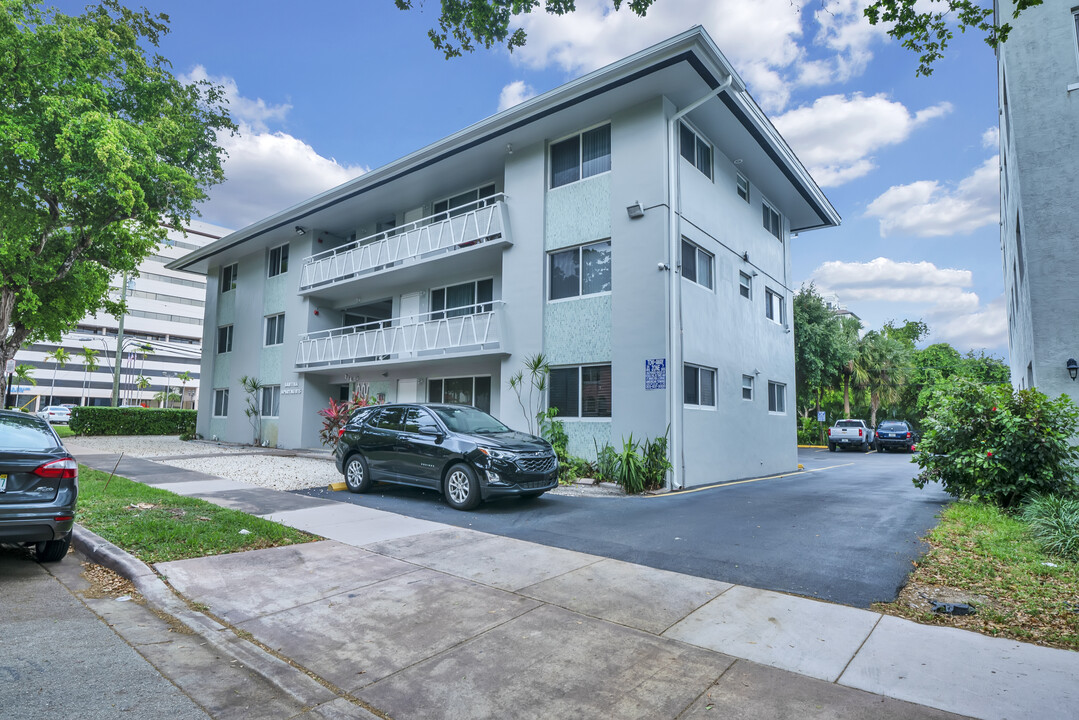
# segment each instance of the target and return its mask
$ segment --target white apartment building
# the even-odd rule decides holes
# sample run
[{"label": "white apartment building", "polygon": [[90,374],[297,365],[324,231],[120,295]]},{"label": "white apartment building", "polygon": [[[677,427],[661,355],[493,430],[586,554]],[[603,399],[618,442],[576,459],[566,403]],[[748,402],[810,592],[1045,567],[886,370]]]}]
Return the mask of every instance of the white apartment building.
[{"label": "white apartment building", "polygon": [[466,128],[402,158],[222,238],[170,264],[170,268],[206,273],[206,318],[198,433],[231,441],[252,442],[240,376],[261,380],[262,442],[290,448],[318,446],[319,410],[354,391],[387,400],[474,404],[520,430],[529,423],[508,380],[540,351],[552,366],[545,404],[558,408],[574,454],[590,458],[604,444],[670,435],[673,487],[790,471],[797,465],[790,248],[791,233],[838,225],[840,217],[704,30],[698,27]]},{"label": "white apartment building", "polygon": [[1012,20],[1013,4],[1006,1],[997,6],[997,15],[1013,25],[1009,39],[997,49],[1001,174],[1001,245],[1009,330],[1009,352],[1013,386],[1035,388],[1053,398],[1064,393],[1079,401],[1079,386],[1074,373],[1079,372],[1079,299],[1077,237],[1079,214],[1079,11],[1074,0],[1045,0],[1041,5],[1025,9],[1017,19]]},{"label": "white apartment building", "polygon": [[[185,233],[169,228],[167,241],[141,264],[136,275],[127,278],[126,298],[128,311],[124,318],[123,354],[119,392],[121,404],[159,407],[165,391],[183,394],[182,405],[188,408],[197,407],[203,328],[205,278],[196,274],[168,269],[167,264],[229,233],[227,229],[193,220]],[[16,363],[32,366],[35,385],[25,384],[14,386],[15,404],[33,411],[48,404],[111,405],[117,349],[118,318],[102,313],[84,319],[58,343],[42,342],[32,344],[17,352]],[[83,348],[95,350],[98,367],[91,373],[84,362]],[[62,369],[50,356],[59,347],[63,347],[71,357]],[[150,385],[141,390],[138,386],[139,376],[149,379]],[[115,279],[115,297],[119,297],[122,278]],[[179,375],[189,373],[191,380],[182,384]],[[174,400],[171,406],[180,408],[181,402]]]}]

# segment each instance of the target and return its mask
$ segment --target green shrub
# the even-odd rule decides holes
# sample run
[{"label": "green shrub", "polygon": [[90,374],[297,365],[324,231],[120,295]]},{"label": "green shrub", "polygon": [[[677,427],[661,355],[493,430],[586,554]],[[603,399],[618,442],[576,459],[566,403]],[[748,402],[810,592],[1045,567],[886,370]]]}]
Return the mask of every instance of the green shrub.
[{"label": "green shrub", "polygon": [[1035,390],[1014,390],[1009,386],[986,386],[959,377],[932,394],[915,460],[922,470],[913,482],[920,488],[931,482],[940,482],[947,493],[959,498],[983,498],[1003,507],[1014,507],[1030,497],[1041,494],[1074,495],[1076,491],[1075,475],[1079,449],[1071,442],[1077,430],[1079,411],[1066,395],[1053,401]]},{"label": "green shrub", "polygon": [[622,486],[627,493],[639,493],[644,490],[645,478],[645,468],[644,461],[638,453],[639,443],[634,440],[631,434],[628,440],[624,439],[621,451],[617,451],[617,464],[615,474],[616,482]]},{"label": "green shrub", "polygon": [[815,417],[798,417],[797,443],[801,445],[814,445],[821,444],[820,426]]},{"label": "green shrub", "polygon": [[1079,498],[1049,495],[1035,497],[1023,508],[1022,517],[1029,527],[1032,535],[1044,551],[1068,559],[1079,560]]},{"label": "green shrub", "polygon": [[558,412],[558,408],[550,408],[537,415],[541,436],[551,444],[560,462],[564,464],[569,461],[568,446],[569,438],[565,430],[563,422],[555,419]]},{"label": "green shrub", "polygon": [[651,440],[645,440],[642,444],[642,451],[644,463],[644,490],[655,490],[664,486],[667,472],[673,467],[667,457],[667,449],[668,441],[666,432],[664,436]]},{"label": "green shrub", "polygon": [[78,406],[73,408],[69,428],[78,435],[180,435],[182,439],[193,439],[195,432],[197,411],[188,409],[152,409],[137,407],[117,407]]},{"label": "green shrub", "polygon": [[596,454],[597,458],[595,463],[596,473],[596,479],[608,482],[616,482],[616,475],[618,463],[618,454],[614,448],[607,443],[600,449],[594,440],[596,447]]}]

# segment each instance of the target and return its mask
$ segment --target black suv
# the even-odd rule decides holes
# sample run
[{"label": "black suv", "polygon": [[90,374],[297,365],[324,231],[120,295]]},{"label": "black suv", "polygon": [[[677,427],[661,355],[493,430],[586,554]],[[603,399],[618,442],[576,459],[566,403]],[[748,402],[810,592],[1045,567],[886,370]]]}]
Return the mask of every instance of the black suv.
[{"label": "black suv", "polygon": [[347,487],[353,493],[365,492],[377,481],[409,485],[440,490],[450,505],[459,510],[473,510],[481,501],[504,496],[535,497],[557,486],[558,461],[552,446],[541,438],[512,430],[488,414],[473,407],[447,404],[397,404],[364,408],[354,413],[341,431],[334,453],[338,470],[344,474]]},{"label": "black suv", "polygon": [[908,452],[913,452],[918,436],[911,425],[905,421],[888,420],[880,422],[876,431],[875,444],[877,452],[882,452],[892,449],[896,449]]}]

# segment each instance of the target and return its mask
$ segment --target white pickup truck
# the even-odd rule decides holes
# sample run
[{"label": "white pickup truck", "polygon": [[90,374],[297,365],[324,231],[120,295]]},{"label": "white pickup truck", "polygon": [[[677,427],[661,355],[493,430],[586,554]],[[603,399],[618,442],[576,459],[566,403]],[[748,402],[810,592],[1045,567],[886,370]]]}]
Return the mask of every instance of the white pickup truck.
[{"label": "white pickup truck", "polygon": [[849,419],[837,420],[834,426],[828,429],[828,450],[834,453],[838,447],[845,447],[856,446],[864,452],[868,452],[874,441],[874,430],[861,420]]}]

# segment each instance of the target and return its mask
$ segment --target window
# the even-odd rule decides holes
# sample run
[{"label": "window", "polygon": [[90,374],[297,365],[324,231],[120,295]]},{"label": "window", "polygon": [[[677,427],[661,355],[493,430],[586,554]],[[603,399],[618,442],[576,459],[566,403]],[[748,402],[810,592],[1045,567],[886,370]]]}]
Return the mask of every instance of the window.
[{"label": "window", "polygon": [[489,184],[482,187],[470,190],[452,197],[435,202],[433,206],[433,214],[440,214],[448,211],[450,216],[455,216],[472,210],[477,202],[481,199],[495,195],[495,184]]},{"label": "window", "polygon": [[267,385],[262,388],[261,409],[261,416],[268,418],[275,418],[279,416],[280,408],[280,385]]},{"label": "window", "polygon": [[218,327],[217,348],[217,354],[229,353],[232,351],[233,335],[233,325]]},{"label": "window", "polygon": [[769,399],[769,413],[785,414],[785,384],[769,381],[768,385]]},{"label": "window", "polygon": [[221,277],[220,292],[225,293],[233,290],[236,288],[238,273],[238,264],[234,263],[221,268]]},{"label": "window", "polygon": [[405,408],[401,407],[382,409],[376,420],[371,424],[376,427],[381,429],[393,431],[401,431],[404,427],[404,416]]},{"label": "window", "polygon": [[742,400],[753,401],[754,383],[754,377],[750,375],[742,375]]},{"label": "window", "polygon": [[781,219],[779,214],[770,206],[766,203],[762,203],[763,227],[778,239],[782,239],[781,232]]},{"label": "window", "polygon": [[490,312],[493,308],[493,279],[485,279],[431,290],[431,318],[437,320],[449,317],[456,317],[484,312]]},{"label": "window", "polygon": [[226,417],[228,414],[229,389],[215,389],[214,394],[213,417]]},{"label": "window", "polygon": [[553,144],[551,146],[551,187],[554,188],[609,171],[611,167],[611,126],[607,124]]},{"label": "window", "polygon": [[783,296],[776,293],[770,289],[765,289],[765,307],[766,317],[770,320],[780,325],[784,324],[785,318],[785,305],[783,300]]},{"label": "window", "polygon": [[284,340],[284,323],[285,317],[283,313],[266,317],[265,345],[269,346],[282,344]]},{"label": "window", "polygon": [[749,274],[739,271],[739,292],[741,296],[747,299],[751,299],[752,278]]},{"label": "window", "polygon": [[491,376],[467,377],[432,379],[428,379],[428,402],[473,406],[488,413],[491,409]]},{"label": "window", "polygon": [[274,277],[281,274],[287,273],[288,269],[289,249],[289,245],[286,244],[273,248],[269,252],[269,262],[268,277]]},{"label": "window", "polygon": [[550,254],[550,299],[555,300],[611,291],[611,241],[607,240],[601,242]]},{"label": "window", "polygon": [[406,410],[403,422],[403,428],[404,432],[413,433],[418,433],[422,430],[426,430],[429,433],[442,433],[441,428],[430,413],[423,409],[413,407]]},{"label": "window", "polygon": [[549,405],[558,409],[558,417],[567,418],[611,418],[612,399],[611,382],[611,365],[603,365],[585,366],[551,369],[549,379]]},{"label": "window", "polygon": [[737,190],[738,196],[748,203],[750,202],[750,192],[748,179],[740,174],[736,175]]},{"label": "window", "polygon": [[684,402],[686,406],[705,407],[716,407],[715,381],[716,370],[687,364],[684,367]]},{"label": "window", "polygon": [[680,125],[680,153],[684,158],[710,179],[712,178],[712,146],[686,124],[683,121]]},{"label": "window", "polygon": [[714,259],[711,254],[683,238],[682,243],[682,264],[681,271],[684,278],[713,290],[713,271]]}]

